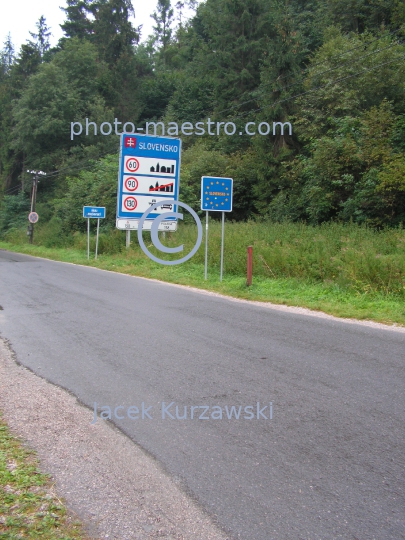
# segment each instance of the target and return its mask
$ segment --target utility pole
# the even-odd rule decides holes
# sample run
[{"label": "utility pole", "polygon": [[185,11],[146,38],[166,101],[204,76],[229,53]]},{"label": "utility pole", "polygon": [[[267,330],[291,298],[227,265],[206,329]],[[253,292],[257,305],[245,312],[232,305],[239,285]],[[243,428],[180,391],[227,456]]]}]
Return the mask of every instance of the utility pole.
[{"label": "utility pole", "polygon": [[[32,179],[31,202],[31,208],[30,213],[35,212],[36,204],[36,197],[38,184],[39,180],[39,176],[47,176],[43,171],[33,171],[27,170],[27,173],[33,174]],[[29,237],[29,243],[31,244],[33,243],[34,229],[34,223],[29,223],[28,228],[27,234]]]}]

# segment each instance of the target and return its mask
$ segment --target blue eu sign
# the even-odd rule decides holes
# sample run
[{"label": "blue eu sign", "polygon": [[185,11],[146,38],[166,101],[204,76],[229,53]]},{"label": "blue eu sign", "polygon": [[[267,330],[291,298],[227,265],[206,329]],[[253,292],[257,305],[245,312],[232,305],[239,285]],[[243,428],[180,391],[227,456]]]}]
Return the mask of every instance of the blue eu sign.
[{"label": "blue eu sign", "polygon": [[207,211],[232,212],[233,185],[233,179],[229,178],[203,176],[201,182],[201,209]]}]

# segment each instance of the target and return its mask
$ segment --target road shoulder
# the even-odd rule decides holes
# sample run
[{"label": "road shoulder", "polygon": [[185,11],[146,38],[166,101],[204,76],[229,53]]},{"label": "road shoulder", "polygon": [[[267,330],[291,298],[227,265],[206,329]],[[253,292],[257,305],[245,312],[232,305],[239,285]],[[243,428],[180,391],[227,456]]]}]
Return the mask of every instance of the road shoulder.
[{"label": "road shoulder", "polygon": [[118,430],[104,422],[91,423],[93,416],[91,411],[79,403],[73,395],[41,378],[16,363],[14,354],[8,344],[0,339],[0,407],[8,424],[13,432],[24,439],[37,453],[44,471],[52,475],[58,494],[64,498],[70,511],[74,512],[82,521],[89,534],[96,538],[115,538],[120,540],[157,538],[171,540],[226,540],[227,536],[221,532],[207,515],[181,489],[160,467],[158,463]]}]

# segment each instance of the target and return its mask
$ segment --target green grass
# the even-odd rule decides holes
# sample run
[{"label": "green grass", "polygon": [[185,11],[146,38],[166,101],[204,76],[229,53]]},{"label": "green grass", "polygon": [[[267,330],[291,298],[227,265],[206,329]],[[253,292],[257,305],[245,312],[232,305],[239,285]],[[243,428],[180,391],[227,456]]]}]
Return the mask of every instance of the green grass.
[{"label": "green grass", "polygon": [[[405,325],[405,233],[402,229],[378,231],[353,225],[331,224],[315,227],[300,224],[242,223],[227,223],[225,243],[225,270],[223,282],[219,280],[220,223],[211,222],[209,236],[209,278],[204,282],[204,243],[191,261],[175,266],[165,266],[154,263],[142,253],[137,242],[136,233],[132,233],[131,250],[125,251],[125,232],[116,230],[100,235],[100,254],[97,261],[86,259],[86,235],[77,233],[69,239],[70,247],[48,247],[28,244],[20,230],[7,237],[13,242],[0,242],[2,248],[67,262],[95,266],[100,268],[214,291],[234,297],[309,308],[342,317],[372,320],[389,324]],[[168,234],[163,243],[170,245],[184,244],[186,254],[194,244],[196,236],[196,226],[183,225],[177,233]],[[253,244],[254,260],[254,275],[252,287],[246,287],[246,248]],[[45,228],[37,232],[36,241],[45,244],[51,236]],[[148,246],[151,240],[145,232],[145,241]],[[91,248],[94,256],[94,233]],[[160,256],[153,246],[150,250]]]},{"label": "green grass", "polygon": [[34,454],[22,446],[21,442],[11,434],[6,425],[0,418],[0,539],[15,540],[25,539],[68,540],[75,540],[88,538],[84,535],[79,523],[68,516],[64,505],[54,493],[49,477],[38,470],[38,463]]}]

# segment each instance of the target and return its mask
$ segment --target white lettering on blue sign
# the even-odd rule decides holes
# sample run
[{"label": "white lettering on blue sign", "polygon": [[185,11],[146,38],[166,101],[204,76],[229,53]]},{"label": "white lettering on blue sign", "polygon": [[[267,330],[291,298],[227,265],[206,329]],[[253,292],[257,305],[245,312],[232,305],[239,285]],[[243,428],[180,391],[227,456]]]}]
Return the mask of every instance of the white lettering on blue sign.
[{"label": "white lettering on blue sign", "polygon": [[140,142],[139,145],[139,149],[143,150],[148,149],[146,150],[151,150],[167,152],[171,152],[178,153],[179,149],[179,147],[175,145],[164,144],[154,143],[148,143]]}]

